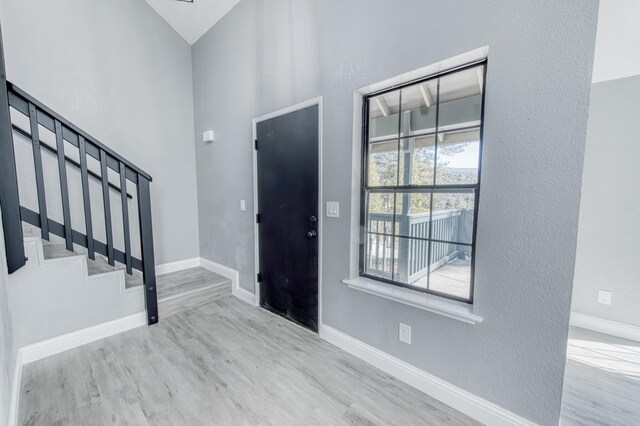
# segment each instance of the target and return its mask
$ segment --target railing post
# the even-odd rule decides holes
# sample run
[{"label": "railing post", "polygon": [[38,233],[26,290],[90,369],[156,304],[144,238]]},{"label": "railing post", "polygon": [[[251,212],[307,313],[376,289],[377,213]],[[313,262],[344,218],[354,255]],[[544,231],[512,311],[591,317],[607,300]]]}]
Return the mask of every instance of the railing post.
[{"label": "railing post", "polygon": [[158,322],[158,312],[156,288],[156,281],[153,240],[151,207],[149,181],[145,176],[138,175],[137,193],[139,206],[140,235],[142,252],[144,291],[148,326]]},{"label": "railing post", "polygon": [[4,53],[0,28],[0,201],[6,249],[8,272],[13,273],[26,264],[21,218],[16,167],[11,126],[4,59]]},{"label": "railing post", "polygon": [[101,149],[100,152],[101,176],[105,225],[107,248],[107,256],[109,265],[115,266],[112,228],[111,214],[108,169],[108,155],[106,151]]}]

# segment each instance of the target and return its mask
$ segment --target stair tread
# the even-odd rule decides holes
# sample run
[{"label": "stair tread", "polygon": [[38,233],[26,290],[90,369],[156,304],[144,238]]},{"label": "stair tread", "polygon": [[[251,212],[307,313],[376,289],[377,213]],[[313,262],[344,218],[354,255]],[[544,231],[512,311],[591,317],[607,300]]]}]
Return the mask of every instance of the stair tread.
[{"label": "stair tread", "polygon": [[66,245],[63,243],[51,243],[49,244],[43,244],[43,250],[45,259],[54,259],[70,257],[77,256],[78,254],[74,252],[66,250]]},{"label": "stair tread", "polygon": [[[56,259],[86,255],[88,249],[74,244],[74,251],[68,251],[64,242],[47,242],[47,245],[43,239],[43,250],[45,259]],[[94,260],[87,258],[87,271],[89,276],[126,269],[124,265],[117,264],[112,267],[103,256],[96,254]],[[134,269],[132,275],[125,273],[125,280],[126,288],[132,288],[143,284],[143,277],[141,272]]]},{"label": "stair tread", "polygon": [[201,267],[197,267],[158,276],[157,281],[158,300],[165,300],[196,292],[202,290],[220,287],[230,287],[231,280]]}]

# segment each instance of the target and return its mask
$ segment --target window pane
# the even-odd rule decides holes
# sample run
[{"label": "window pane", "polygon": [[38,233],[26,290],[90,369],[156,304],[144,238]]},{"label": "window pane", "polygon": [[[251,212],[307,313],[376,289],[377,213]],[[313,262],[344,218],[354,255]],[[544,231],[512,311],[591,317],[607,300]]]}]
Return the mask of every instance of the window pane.
[{"label": "window pane", "polygon": [[429,229],[431,194],[428,192],[397,192],[396,199],[396,230],[395,234],[400,236],[426,239],[429,238]]},{"label": "window pane", "polygon": [[371,187],[384,186],[396,186],[398,182],[398,140],[374,143],[369,145],[368,162],[368,180],[367,185]]},{"label": "window pane", "polygon": [[366,231],[376,233],[393,234],[394,208],[395,193],[367,193],[366,226]]},{"label": "window pane", "polygon": [[368,130],[369,140],[373,141],[381,139],[397,138],[399,131],[399,102],[400,91],[395,91],[375,97],[369,99],[369,119]]},{"label": "window pane", "polygon": [[435,291],[455,296],[466,299],[470,299],[471,261],[471,247],[453,244],[432,242],[431,253],[431,271],[429,279],[429,289]]},{"label": "window pane", "polygon": [[410,86],[402,90],[402,101],[401,136],[419,135],[434,132],[436,125],[436,107],[435,107],[437,96],[437,80],[430,81]]},{"label": "window pane", "polygon": [[427,288],[428,260],[428,248],[429,242],[425,240],[418,240],[396,236],[395,241],[397,259],[394,270],[394,281],[425,289]]},{"label": "window pane", "polygon": [[453,184],[475,184],[478,180],[478,172],[480,144],[480,130],[479,128],[471,130],[440,133],[438,135],[437,161],[436,184],[440,185]]},{"label": "window pane", "polygon": [[401,147],[399,163],[399,184],[404,185],[432,185],[434,181],[435,143],[435,136],[424,136],[415,138],[407,138],[400,141]]},{"label": "window pane", "polygon": [[439,131],[455,129],[461,127],[468,127],[469,125],[478,124],[481,117],[482,99],[483,66],[473,68],[440,78],[439,101],[439,112],[438,125]]},{"label": "window pane", "polygon": [[365,233],[365,249],[364,270],[366,274],[392,279],[393,258],[392,254],[393,246],[393,238],[385,235]]},{"label": "window pane", "polygon": [[473,228],[474,222],[475,193],[469,190],[455,192],[434,192],[433,197],[432,230],[431,239],[443,241],[448,241],[468,244],[472,243]]}]

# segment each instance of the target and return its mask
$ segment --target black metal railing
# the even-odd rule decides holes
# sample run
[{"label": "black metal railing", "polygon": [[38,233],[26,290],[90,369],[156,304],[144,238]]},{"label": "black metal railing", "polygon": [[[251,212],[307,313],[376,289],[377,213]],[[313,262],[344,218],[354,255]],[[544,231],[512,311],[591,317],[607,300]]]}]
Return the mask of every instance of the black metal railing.
[{"label": "black metal railing", "polygon": [[26,261],[20,214],[17,174],[12,134],[10,123],[10,116],[6,86],[6,72],[4,64],[4,51],[0,30],[0,205],[2,212],[3,235],[5,244],[8,274],[13,273],[25,265]]},{"label": "black metal railing", "polygon": [[[96,253],[106,257],[107,262],[112,266],[117,262],[125,265],[127,274],[132,274],[134,269],[142,271],[148,325],[158,322],[157,298],[150,197],[151,176],[83,131],[25,92],[8,81],[6,85],[9,106],[26,117],[29,124],[27,129],[15,123],[11,123],[12,130],[31,143],[36,187],[38,212],[20,205],[21,220],[39,228],[43,239],[49,240],[51,233],[63,238],[67,249],[73,252],[75,244],[86,248],[88,257],[93,260]],[[45,176],[42,159],[43,152],[57,157],[63,223],[59,223],[48,216],[45,192]],[[67,173],[68,164],[80,171],[82,202],[85,233],[75,230],[71,221],[71,206]],[[89,183],[89,178],[100,182],[101,186],[105,233],[105,242],[95,239]],[[132,256],[131,231],[129,215],[129,200],[135,200],[127,191],[129,182],[135,185],[139,226],[141,259]],[[110,191],[116,191],[120,194],[122,209],[122,235],[124,242],[124,251],[114,248],[114,230],[112,218]],[[41,140],[40,126],[55,135],[55,147]],[[77,150],[78,161],[65,153],[65,141]],[[99,171],[90,170],[87,163],[89,157],[99,161]],[[114,171],[119,177],[118,185],[109,181],[109,170]]]}]

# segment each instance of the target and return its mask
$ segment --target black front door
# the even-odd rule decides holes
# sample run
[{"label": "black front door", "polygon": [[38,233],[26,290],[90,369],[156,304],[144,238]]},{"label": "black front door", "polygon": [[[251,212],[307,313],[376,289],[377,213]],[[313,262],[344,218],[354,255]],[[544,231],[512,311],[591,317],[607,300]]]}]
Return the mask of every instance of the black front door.
[{"label": "black front door", "polygon": [[318,104],[257,123],[257,172],[258,188],[259,240],[260,305],[314,331],[318,329],[318,118]]}]

